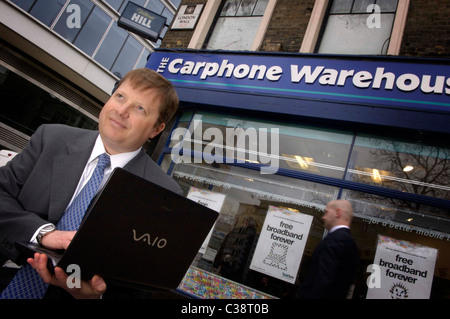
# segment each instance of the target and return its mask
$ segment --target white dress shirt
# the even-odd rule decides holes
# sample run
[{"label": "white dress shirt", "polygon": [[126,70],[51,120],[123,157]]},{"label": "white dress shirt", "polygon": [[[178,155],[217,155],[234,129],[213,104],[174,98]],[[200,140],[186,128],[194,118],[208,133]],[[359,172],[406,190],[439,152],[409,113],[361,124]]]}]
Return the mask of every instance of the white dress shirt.
[{"label": "white dress shirt", "polygon": [[[72,202],[85,185],[88,182],[92,175],[98,162],[98,158],[102,153],[107,153],[104,146],[102,141],[100,135],[98,135],[92,151],[84,170],[82,174],[77,187],[67,207],[69,207]],[[114,155],[110,155],[110,166],[105,168],[103,180],[98,189],[99,190],[104,186],[110,175],[115,168],[118,167],[122,168],[132,159],[140,152],[141,148],[140,148],[132,152],[122,153]],[[46,227],[55,225],[48,223],[38,228],[31,238],[31,242],[37,243],[36,237],[41,230]]]}]

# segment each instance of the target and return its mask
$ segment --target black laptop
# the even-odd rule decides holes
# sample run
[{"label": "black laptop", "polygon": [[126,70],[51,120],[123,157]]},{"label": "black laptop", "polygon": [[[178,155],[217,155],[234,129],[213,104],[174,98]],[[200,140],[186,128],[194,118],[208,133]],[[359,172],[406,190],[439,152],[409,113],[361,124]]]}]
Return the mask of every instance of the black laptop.
[{"label": "black laptop", "polygon": [[69,247],[64,251],[52,251],[31,243],[15,243],[18,249],[31,258],[35,252],[45,253],[52,259],[53,265],[57,265],[66,270],[68,265],[75,264],[80,267],[82,279],[91,278],[93,274],[101,275],[107,282],[134,287],[153,287],[171,290],[177,288],[218,216],[217,212],[117,167],[111,175],[106,185],[89,207],[81,224]]}]

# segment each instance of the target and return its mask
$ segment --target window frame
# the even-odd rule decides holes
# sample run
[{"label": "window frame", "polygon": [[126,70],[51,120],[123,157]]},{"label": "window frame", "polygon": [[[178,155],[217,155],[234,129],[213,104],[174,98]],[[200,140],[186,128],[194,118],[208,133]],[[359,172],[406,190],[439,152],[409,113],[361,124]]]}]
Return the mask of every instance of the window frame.
[{"label": "window frame", "polygon": [[[299,52],[302,53],[316,53],[316,48],[320,39],[320,35],[323,27],[327,20],[328,8],[331,0],[316,0],[301,46]],[[389,44],[386,55],[399,55],[408,12],[410,0],[398,0],[397,9],[393,23]]]},{"label": "window frame", "polygon": [[[199,20],[189,43],[188,49],[202,49],[208,38],[208,36],[214,25],[222,7],[222,0],[210,0],[206,2],[202,15]],[[277,0],[269,0],[261,21],[261,22],[249,51],[257,51],[260,46],[262,45],[264,36],[275,8]]]}]

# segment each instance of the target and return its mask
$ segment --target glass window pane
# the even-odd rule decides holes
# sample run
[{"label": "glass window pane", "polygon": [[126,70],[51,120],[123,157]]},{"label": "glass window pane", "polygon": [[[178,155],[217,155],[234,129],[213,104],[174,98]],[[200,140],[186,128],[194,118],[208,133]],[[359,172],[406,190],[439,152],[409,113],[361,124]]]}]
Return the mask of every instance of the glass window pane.
[{"label": "glass window pane", "polygon": [[97,7],[95,7],[74,42],[75,45],[91,57],[99,42],[103,36],[108,26],[112,19],[105,13]]},{"label": "glass window pane", "polygon": [[393,22],[395,14],[384,14],[380,15],[380,21],[381,28],[367,28],[367,14],[354,14],[352,15],[330,15],[319,47],[319,53],[346,54],[386,54],[389,43]]},{"label": "glass window pane", "polygon": [[123,29],[118,27],[115,22],[108,32],[99,49],[94,58],[94,59],[100,63],[109,70],[112,66],[118,55],[129,33]]},{"label": "glass window pane", "polygon": [[150,0],[146,5],[145,7],[150,10],[158,14],[161,14],[165,8],[165,6],[158,0]]},{"label": "glass window pane", "polygon": [[228,18],[221,17],[217,21],[207,45],[207,49],[241,50],[248,50],[250,49],[261,21],[261,17],[250,17]]},{"label": "glass window pane", "polygon": [[220,14],[220,16],[235,16],[237,12],[238,7],[241,0],[227,0]]},{"label": "glass window pane", "polygon": [[150,53],[148,50],[144,49],[143,52],[140,57],[139,60],[136,65],[136,68],[143,68],[145,67],[147,63],[148,57]]},{"label": "glass window pane", "polygon": [[[352,191],[344,191],[344,197],[352,203],[354,211],[354,218],[351,226],[351,230],[360,251],[360,270],[357,277],[353,298],[365,298],[368,290],[366,282],[370,273],[366,272],[367,266],[378,263],[375,259],[378,237],[380,235],[402,241],[433,248],[438,250],[437,257],[434,269],[429,268],[429,273],[433,273],[431,291],[431,299],[445,299],[448,294],[450,284],[450,240],[450,226],[449,213],[443,209],[422,205],[416,203],[397,201],[389,198]],[[394,260],[397,253],[394,249],[392,255]],[[411,284],[410,289],[420,288]],[[410,275],[405,272],[398,271],[399,274]],[[381,271],[385,273],[386,269],[382,267]]]},{"label": "glass window pane", "polygon": [[450,149],[441,148],[419,144],[402,142],[394,140],[382,139],[363,136],[357,136],[351,159],[352,166],[346,178],[346,179],[362,183],[374,185],[409,193],[428,196],[450,200],[450,187],[449,183],[450,177]]},{"label": "glass window pane", "polygon": [[268,0],[258,0],[258,1],[255,8],[253,12],[253,15],[264,15],[264,13],[266,9],[268,2]]},{"label": "glass window pane", "polygon": [[331,8],[330,13],[334,14],[341,13],[350,13],[351,11],[353,1],[351,0],[334,0]]},{"label": "glass window pane", "polygon": [[[210,236],[191,265],[198,269],[210,273],[213,278],[221,278],[227,282],[231,280],[271,296],[288,298],[293,296],[298,287],[294,284],[250,268],[258,244],[270,246],[273,242],[262,236],[264,222],[270,218],[268,212],[273,212],[274,208],[279,209],[285,209],[300,215],[307,215],[311,220],[310,224],[305,226],[309,231],[303,255],[290,252],[289,257],[298,256],[300,261],[287,272],[294,278],[303,278],[307,273],[312,252],[322,238],[324,230],[321,220],[322,212],[325,203],[332,198],[337,191],[336,188],[275,175],[262,175],[257,171],[222,164],[218,165],[202,164],[185,164],[181,163],[174,165],[173,176],[188,197],[194,192],[217,198],[215,208],[221,212]],[[226,287],[223,292],[215,286],[213,291],[207,288],[204,292],[196,290],[192,282],[182,282],[182,289],[195,293],[205,293],[201,297],[211,297],[215,294],[221,293],[226,294]]]},{"label": "glass window pane", "polygon": [[[312,128],[286,125],[281,123],[262,123],[245,119],[237,119],[225,117],[219,117],[203,113],[194,115],[194,121],[190,129],[194,133],[194,125],[198,125],[197,131],[220,131],[220,140],[215,141],[213,150],[215,154],[220,154],[227,159],[217,158],[221,162],[253,163],[271,167],[303,172],[337,178],[343,178],[352,139],[352,135],[329,130],[319,130]],[[191,134],[185,140],[189,145],[190,150],[207,150],[212,146],[208,140],[203,140],[203,134],[199,136]],[[267,135],[261,135],[266,131]]]},{"label": "glass window pane", "polygon": [[[65,11],[61,16],[54,28],[55,31],[69,41],[72,42],[80,31],[82,28],[72,27],[68,27],[68,19],[71,19],[72,11]],[[80,27],[83,26],[94,5],[93,3],[81,0],[71,0],[69,5],[72,4],[78,5],[80,9]]]},{"label": "glass window pane", "polygon": [[[137,5],[142,6],[144,6],[144,5],[146,1],[147,0],[133,0],[131,1]],[[122,14],[126,6],[130,0],[125,0],[122,5],[119,11],[120,13],[121,14]],[[155,0],[157,1],[159,0]]]},{"label": "glass window pane", "polygon": [[64,5],[66,1],[64,0],[38,0],[31,9],[29,13],[49,27],[52,25],[55,19],[60,12]]},{"label": "glass window pane", "polygon": [[170,21],[171,22],[173,18],[173,13],[172,15],[171,11],[166,8],[165,7],[161,14],[160,15],[167,18],[166,24],[170,24]]},{"label": "glass window pane", "polygon": [[124,0],[106,0],[107,3],[113,8],[117,11],[118,11],[123,1]]},{"label": "glass window pane", "polygon": [[28,11],[31,7],[35,1],[36,0],[11,0],[11,2],[12,2],[24,10],[28,12]]},{"label": "glass window pane", "polygon": [[242,0],[237,12],[236,16],[248,16],[252,15],[253,7],[254,9],[257,0]]},{"label": "glass window pane", "polygon": [[423,234],[424,229],[427,233],[434,232],[445,234],[446,238],[450,233],[450,213],[445,208],[434,207],[407,201],[354,191],[346,190],[343,193],[346,199],[352,201],[356,216],[370,220],[403,226],[398,228],[404,228],[413,229],[415,233]]},{"label": "glass window pane", "polygon": [[366,13],[369,5],[374,4],[375,0],[355,0],[354,3],[352,11],[352,13]]},{"label": "glass window pane", "polygon": [[132,70],[142,50],[143,46],[133,37],[129,36],[127,40],[111,70],[111,72],[121,78],[127,73]]},{"label": "glass window pane", "polygon": [[377,0],[376,3],[380,6],[381,12],[396,12],[398,1],[399,0]]}]

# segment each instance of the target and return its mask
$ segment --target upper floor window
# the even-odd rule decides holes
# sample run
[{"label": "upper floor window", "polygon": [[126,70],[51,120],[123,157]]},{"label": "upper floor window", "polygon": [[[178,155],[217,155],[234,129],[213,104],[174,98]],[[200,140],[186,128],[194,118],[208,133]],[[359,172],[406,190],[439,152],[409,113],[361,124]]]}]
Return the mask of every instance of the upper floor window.
[{"label": "upper floor window", "polygon": [[317,42],[316,52],[321,53],[344,54],[370,54],[383,55],[387,54],[397,9],[398,0],[332,0],[329,5],[329,12],[325,20],[321,39]]},{"label": "upper floor window", "polygon": [[[120,78],[132,69],[145,66],[147,58],[151,50],[149,46],[155,47],[160,44],[160,40],[150,45],[144,40],[139,41],[136,37],[118,26],[116,19],[124,10],[130,0],[101,0],[97,1],[85,0],[10,0],[15,4],[64,38],[112,73]],[[156,0],[133,0],[133,2],[167,18],[168,24],[174,16],[164,1]],[[162,38],[167,30],[166,26],[161,34]],[[179,4],[181,0],[175,0],[171,3]],[[109,7],[114,10],[105,10]]]},{"label": "upper floor window", "polygon": [[225,0],[223,6],[219,11],[219,15],[205,47],[207,49],[242,50],[250,50],[261,22],[269,0]]}]

